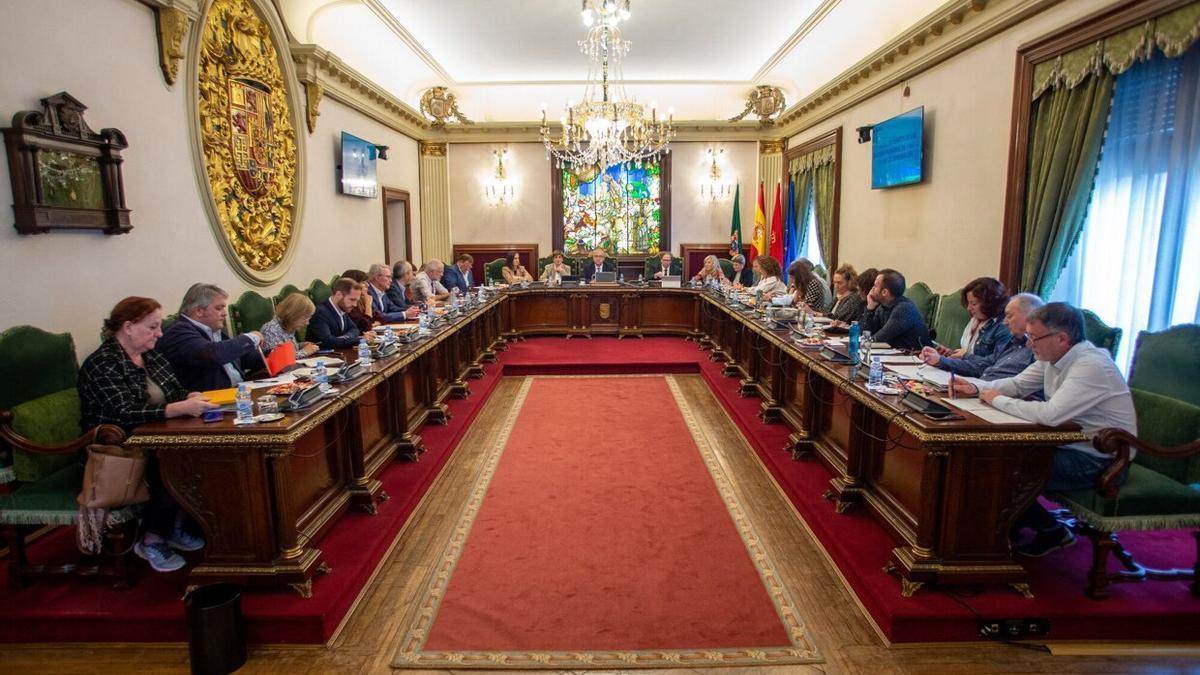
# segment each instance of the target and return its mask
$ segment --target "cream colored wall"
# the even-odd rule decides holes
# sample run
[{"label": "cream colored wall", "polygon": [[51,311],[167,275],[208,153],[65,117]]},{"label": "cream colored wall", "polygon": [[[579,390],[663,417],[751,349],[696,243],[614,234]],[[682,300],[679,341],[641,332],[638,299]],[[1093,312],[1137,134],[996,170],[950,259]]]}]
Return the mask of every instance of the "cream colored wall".
[{"label": "cream colored wall", "polygon": [[[546,159],[544,146],[533,143],[497,144],[450,144],[447,152],[449,181],[451,237],[453,244],[536,243],[544,256],[552,247],[550,231],[551,211],[550,162]],[[489,204],[484,195],[484,186],[495,174],[494,150],[502,147],[508,148],[505,164],[507,179],[514,184],[514,201],[503,206]]]},{"label": "cream colored wall", "polygon": [[[6,124],[15,112],[39,108],[38,99],[65,90],[89,106],[85,119],[93,128],[116,127],[130,140],[123,167],[133,231],[122,236],[60,231],[34,236],[17,234],[12,226],[12,197],[7,161],[0,164],[0,282],[7,292],[0,294],[0,330],[23,323],[73,334],[81,360],[97,346],[100,322],[115,302],[128,295],[149,295],[173,312],[188,285],[200,280],[217,283],[236,296],[248,287],[227,264],[206,218],[190,150],[187,89],[182,79],[173,87],[166,86],[159,68],[153,12],[134,0],[65,0],[55,3],[10,3],[0,24],[0,119]],[[307,190],[296,258],[282,282],[259,292],[270,293],[287,281],[303,286],[316,277],[327,278],[348,267],[358,267],[383,258],[382,201],[345,197],[336,193],[337,135],[342,129],[391,148],[390,161],[379,163],[381,184],[408,189],[412,193],[414,226],[419,217],[416,143],[326,98],[316,132],[308,137]],[[31,54],[60,55],[52,58],[30,58]]]},{"label": "cream colored wall", "polygon": [[[451,144],[448,151],[451,211],[451,231],[453,242],[482,244],[536,242],[544,254],[552,248],[550,162],[546,160],[543,145],[531,143],[507,144],[509,152],[505,164],[508,178],[515,183],[516,198],[514,203],[499,207],[488,203],[484,195],[484,183],[495,174],[495,162],[492,152],[497,146],[486,144]],[[714,243],[728,241],[733,196],[715,203],[699,198],[700,181],[707,178],[709,167],[706,151],[709,147],[724,148],[725,152],[720,161],[724,179],[732,183],[742,181],[741,217],[747,242],[753,223],[758,147],[752,142],[730,143],[672,143],[671,190],[672,249],[678,253],[680,243]]]},{"label": "cream colored wall", "polygon": [[[978,275],[998,275],[1011,121],[1016,52],[1020,45],[1049,33],[1108,4],[1093,0],[1069,0],[911,79],[909,97],[903,98],[900,85],[788,140],[790,148],[839,126],[843,127],[839,261],[859,267],[893,267],[905,273],[910,282],[924,280],[937,292],[948,293]],[[921,105],[925,106],[925,180],[919,185],[881,190],[870,189],[871,145],[856,143],[856,127],[873,124]]]}]

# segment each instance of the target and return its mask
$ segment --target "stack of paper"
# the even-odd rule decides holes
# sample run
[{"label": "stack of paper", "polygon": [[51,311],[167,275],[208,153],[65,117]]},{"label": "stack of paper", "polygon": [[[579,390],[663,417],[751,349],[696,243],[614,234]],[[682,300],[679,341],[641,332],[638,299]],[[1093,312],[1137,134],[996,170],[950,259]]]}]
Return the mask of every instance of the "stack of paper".
[{"label": "stack of paper", "polygon": [[993,424],[1027,424],[1028,422],[992,407],[976,398],[966,398],[954,399],[942,398],[941,402],[971,413]]}]

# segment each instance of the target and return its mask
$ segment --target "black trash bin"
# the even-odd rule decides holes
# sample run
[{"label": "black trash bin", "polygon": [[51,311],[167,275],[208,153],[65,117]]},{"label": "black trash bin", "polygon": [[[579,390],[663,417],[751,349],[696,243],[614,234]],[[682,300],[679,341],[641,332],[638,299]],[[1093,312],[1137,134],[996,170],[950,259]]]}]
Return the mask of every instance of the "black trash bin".
[{"label": "black trash bin", "polygon": [[224,675],[240,668],[246,662],[246,646],[244,624],[241,608],[241,588],[232,584],[213,584],[197,588],[187,595],[185,602],[189,636],[189,652],[192,673],[204,675]]}]

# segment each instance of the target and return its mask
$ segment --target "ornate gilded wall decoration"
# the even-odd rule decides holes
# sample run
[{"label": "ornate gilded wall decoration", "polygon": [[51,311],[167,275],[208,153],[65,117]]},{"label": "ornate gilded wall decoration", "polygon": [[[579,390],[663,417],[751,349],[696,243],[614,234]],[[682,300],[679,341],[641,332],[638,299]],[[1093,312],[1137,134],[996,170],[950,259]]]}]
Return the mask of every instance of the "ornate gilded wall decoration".
[{"label": "ornate gilded wall decoration", "polygon": [[751,113],[755,114],[759,119],[759,127],[773,126],[776,117],[784,111],[786,104],[784,94],[780,88],[767,85],[759,85],[750,93],[744,111],[727,121],[736,122],[741,120]]},{"label": "ornate gilded wall decoration", "polygon": [[185,54],[183,46],[184,39],[188,32],[191,20],[184,11],[176,7],[155,7],[156,23],[156,33],[159,47],[160,63],[164,78],[168,85],[174,85],[178,76],[179,64]]},{"label": "ornate gilded wall decoration", "polygon": [[285,78],[268,24],[259,14],[251,0],[214,0],[203,21],[198,63],[198,104],[200,137],[207,178],[225,243],[252,279],[282,262],[294,237],[298,154],[294,116]]},{"label": "ornate gilded wall decoration", "polygon": [[308,82],[304,84],[306,97],[306,118],[307,128],[310,134],[314,132],[316,127],[316,119],[319,115],[319,106],[324,90],[321,84],[314,82]]},{"label": "ornate gilded wall decoration", "polygon": [[432,118],[432,126],[439,129],[444,128],[448,120],[452,118],[463,124],[469,125],[475,123],[463,115],[457,106],[456,96],[445,87],[438,86],[427,89],[420,99],[420,108],[422,112]]}]

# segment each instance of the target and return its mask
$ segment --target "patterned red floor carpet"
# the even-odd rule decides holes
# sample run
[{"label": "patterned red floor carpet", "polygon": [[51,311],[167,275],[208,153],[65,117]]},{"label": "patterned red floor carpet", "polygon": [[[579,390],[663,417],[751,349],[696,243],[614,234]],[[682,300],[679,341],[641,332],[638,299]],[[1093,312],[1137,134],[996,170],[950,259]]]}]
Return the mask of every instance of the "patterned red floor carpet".
[{"label": "patterned red floor carpet", "polygon": [[[730,664],[730,647],[746,652],[793,646],[775,604],[783,598],[769,594],[742,537],[753,528],[746,519],[735,525],[723,497],[733,499],[731,491],[720,493],[665,376],[617,376],[609,377],[536,377],[524,382],[509,417],[514,420],[487,452],[480,480],[437,569],[453,569],[448,579],[435,577],[426,591],[438,612],[422,651],[439,653],[447,665],[462,652],[517,652],[522,659],[554,652],[689,652],[686,661],[698,666],[704,652],[726,650],[721,663]],[[494,664],[497,655],[481,657]]]}]

